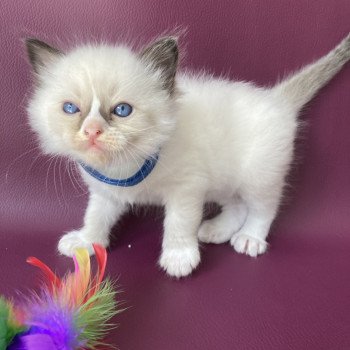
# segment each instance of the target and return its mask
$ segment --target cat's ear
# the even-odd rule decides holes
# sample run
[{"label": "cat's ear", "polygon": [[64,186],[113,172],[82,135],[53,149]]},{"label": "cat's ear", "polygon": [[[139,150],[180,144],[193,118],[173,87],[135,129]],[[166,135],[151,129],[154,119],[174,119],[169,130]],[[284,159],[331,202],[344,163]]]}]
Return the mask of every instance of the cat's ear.
[{"label": "cat's ear", "polygon": [[38,74],[40,74],[41,70],[46,67],[64,54],[61,51],[55,48],[50,46],[44,42],[33,38],[27,38],[25,41],[26,46],[29,59],[34,71]]},{"label": "cat's ear", "polygon": [[156,70],[160,70],[164,88],[168,90],[171,95],[174,91],[175,87],[175,77],[177,69],[179,52],[178,49],[177,38],[171,36],[169,37],[160,38],[142,50],[140,54],[141,59],[152,66],[151,67]]}]

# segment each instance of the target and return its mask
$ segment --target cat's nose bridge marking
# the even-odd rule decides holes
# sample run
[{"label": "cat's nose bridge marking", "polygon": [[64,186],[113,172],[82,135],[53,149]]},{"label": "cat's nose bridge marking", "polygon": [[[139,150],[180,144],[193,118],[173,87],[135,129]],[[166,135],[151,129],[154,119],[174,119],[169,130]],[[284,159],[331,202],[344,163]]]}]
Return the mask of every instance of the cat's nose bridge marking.
[{"label": "cat's nose bridge marking", "polygon": [[104,106],[99,99],[96,94],[93,90],[92,100],[90,108],[90,110],[87,115],[86,118],[93,118],[100,119],[100,118],[108,122],[111,118],[109,107]]},{"label": "cat's nose bridge marking", "polygon": [[105,128],[105,124],[106,122],[100,112],[101,105],[99,100],[95,94],[94,94],[90,110],[88,114],[83,122],[81,126],[81,130],[80,130],[83,135],[88,137],[90,139],[95,139],[101,135],[104,132]]}]

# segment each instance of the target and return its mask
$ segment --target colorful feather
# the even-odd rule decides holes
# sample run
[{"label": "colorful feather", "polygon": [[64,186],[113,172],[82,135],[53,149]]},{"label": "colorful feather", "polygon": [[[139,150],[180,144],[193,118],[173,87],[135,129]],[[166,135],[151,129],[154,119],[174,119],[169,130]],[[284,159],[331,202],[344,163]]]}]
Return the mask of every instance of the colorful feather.
[{"label": "colorful feather", "polygon": [[53,289],[54,291],[54,288],[59,288],[61,282],[60,280],[52,270],[45,264],[38,259],[34,257],[28,257],[27,259],[27,263],[39,268],[43,273],[44,277],[48,278],[47,279],[46,284],[47,282],[48,287]]},{"label": "colorful feather", "polygon": [[[15,333],[11,339],[12,343],[8,350],[60,350],[95,349],[101,346],[105,349],[113,347],[101,342],[110,329],[116,327],[109,322],[118,312],[115,297],[116,293],[113,284],[108,280],[103,280],[107,258],[106,250],[98,245],[94,245],[97,263],[97,272],[92,276],[89,254],[86,249],[78,249],[73,257],[75,268],[74,272],[68,274],[62,279],[58,278],[49,267],[38,259],[31,257],[27,261],[41,270],[46,279],[44,286],[41,293],[33,295],[24,311],[26,316],[24,323],[27,328],[26,332],[21,327],[21,334]],[[0,350],[6,348],[0,346]]]},{"label": "colorful feather", "polygon": [[100,285],[95,294],[86,301],[81,307],[77,316],[77,326],[82,330],[81,339],[86,339],[86,347],[89,349],[94,349],[98,346],[103,346],[104,349],[112,347],[100,341],[107,335],[107,333],[116,326],[108,322],[117,314],[115,298],[116,293],[113,285],[109,280],[105,280]]},{"label": "colorful feather", "polygon": [[5,349],[12,342],[16,335],[24,331],[25,327],[21,324],[20,320],[21,316],[17,313],[12,303],[8,301],[1,297],[0,298],[0,349]]},{"label": "colorful feather", "polygon": [[95,293],[102,281],[104,276],[107,260],[107,254],[106,250],[102,247],[98,245],[94,244],[93,246],[95,253],[96,258],[98,265],[98,270],[96,275],[92,283],[93,284],[91,289],[88,295],[88,299],[89,298]]},{"label": "colorful feather", "polygon": [[[83,344],[79,339],[80,333],[75,324],[75,316],[72,310],[60,304],[60,301],[48,293],[44,293],[33,297],[31,304],[28,308],[28,317],[26,320],[29,329],[16,338],[10,350],[37,350],[42,349],[67,350],[78,349]],[[47,347],[40,345],[44,343]]]}]

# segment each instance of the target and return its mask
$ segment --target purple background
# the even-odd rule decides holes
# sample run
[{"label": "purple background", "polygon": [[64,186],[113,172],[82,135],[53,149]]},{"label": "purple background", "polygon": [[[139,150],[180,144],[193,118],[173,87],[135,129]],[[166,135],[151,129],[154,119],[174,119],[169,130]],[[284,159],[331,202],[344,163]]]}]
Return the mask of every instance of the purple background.
[{"label": "purple background", "polygon": [[[141,215],[128,215],[115,231],[114,245],[109,255],[108,272],[120,285],[124,291],[119,297],[129,309],[116,318],[121,326],[110,335],[110,340],[122,350],[229,349],[265,350],[280,349],[350,349],[350,156],[350,68],[348,65],[305,109],[302,118],[307,124],[298,140],[295,166],[290,177],[291,188],[287,191],[285,203],[272,229],[269,252],[256,260],[236,254],[229,245],[203,246],[201,265],[192,277],[179,281],[169,279],[155,266],[161,248],[162,212],[153,209]],[[36,285],[35,271],[25,263],[26,256],[33,255],[44,260],[62,274],[72,266],[72,261],[56,254],[56,244],[61,233],[81,225],[87,195],[69,179],[65,161],[50,164],[49,158],[40,156],[34,137],[28,128],[25,108],[31,88],[30,69],[21,39],[32,35],[61,47],[87,39],[127,40],[141,45],[163,32],[178,28],[188,30],[181,40],[181,47],[186,53],[181,65],[196,70],[205,69],[218,75],[223,74],[235,79],[252,80],[261,85],[272,84],[280,77],[325,54],[349,32],[350,4],[349,0],[289,0],[155,1],[16,0],[1,0],[0,5],[0,276],[0,293],[10,296]]]}]

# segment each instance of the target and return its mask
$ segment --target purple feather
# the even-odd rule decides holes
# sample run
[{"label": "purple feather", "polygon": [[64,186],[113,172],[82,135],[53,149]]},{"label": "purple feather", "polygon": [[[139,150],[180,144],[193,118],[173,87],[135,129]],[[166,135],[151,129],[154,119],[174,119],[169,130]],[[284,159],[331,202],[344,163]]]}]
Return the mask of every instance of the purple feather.
[{"label": "purple feather", "polygon": [[18,336],[9,350],[72,350],[80,348],[86,345],[79,339],[81,332],[76,326],[74,318],[76,311],[56,300],[48,292],[44,292],[39,296],[35,296],[28,311],[30,318],[26,323],[30,327],[28,331]]},{"label": "purple feather", "polygon": [[13,344],[9,347],[9,350],[55,350],[62,349],[57,347],[56,346],[50,336],[46,334],[27,334],[29,335],[24,335],[17,338]]}]

